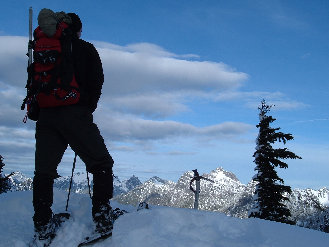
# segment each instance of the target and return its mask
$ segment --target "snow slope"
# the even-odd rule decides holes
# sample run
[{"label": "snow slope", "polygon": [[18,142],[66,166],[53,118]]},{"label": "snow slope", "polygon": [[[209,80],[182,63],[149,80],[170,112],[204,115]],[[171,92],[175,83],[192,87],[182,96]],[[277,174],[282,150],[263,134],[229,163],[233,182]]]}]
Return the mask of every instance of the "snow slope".
[{"label": "snow slope", "polygon": [[[132,212],[121,217],[116,221],[113,234],[113,238],[94,246],[103,247],[107,246],[116,247],[176,247],[196,246],[211,247],[290,247],[329,246],[329,234],[299,227],[256,219],[242,219],[226,216],[220,213],[164,207],[154,207],[150,210],[137,211],[131,206],[126,206],[113,202],[112,207],[120,207]],[[9,193],[0,195],[0,246],[25,247],[33,235],[32,210],[32,191],[27,191]],[[60,247],[75,247],[93,227],[91,216],[91,202],[88,195],[72,194],[69,209],[72,215],[71,219],[64,223],[52,245]],[[67,193],[55,189],[54,212],[63,212],[65,208]]]}]

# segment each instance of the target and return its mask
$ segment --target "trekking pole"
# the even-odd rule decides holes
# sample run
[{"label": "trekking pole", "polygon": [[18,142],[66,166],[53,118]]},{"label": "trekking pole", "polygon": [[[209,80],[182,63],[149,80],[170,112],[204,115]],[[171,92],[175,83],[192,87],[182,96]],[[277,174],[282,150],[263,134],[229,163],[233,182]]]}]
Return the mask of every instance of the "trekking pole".
[{"label": "trekking pole", "polygon": [[91,199],[92,199],[91,190],[91,188],[89,176],[89,172],[87,171],[87,167],[86,170],[88,184],[88,190],[90,198]]},{"label": "trekking pole", "polygon": [[66,207],[65,211],[68,211],[68,207],[70,195],[72,185],[74,172],[75,168],[76,160],[77,156],[76,152],[75,155],[73,164],[71,177],[70,182],[69,188],[67,201],[66,203]]},{"label": "trekking pole", "polygon": [[28,62],[29,67],[32,63],[32,48],[30,43],[32,42],[32,26],[33,10],[31,6],[29,9],[29,37],[28,54],[29,59]]},{"label": "trekking pole", "polygon": [[[31,66],[33,62],[32,47],[32,29],[33,25],[32,24],[33,14],[33,10],[31,6],[29,9],[29,36],[28,49],[28,53],[26,54],[28,57],[28,65],[27,69],[28,73],[28,77],[26,86],[27,90],[27,95],[23,102],[21,106],[21,110],[23,110],[25,109],[25,105],[27,101],[29,93],[29,88],[31,84],[32,76],[31,70]],[[27,113],[23,119],[23,123],[26,123],[28,118],[28,117]]]}]

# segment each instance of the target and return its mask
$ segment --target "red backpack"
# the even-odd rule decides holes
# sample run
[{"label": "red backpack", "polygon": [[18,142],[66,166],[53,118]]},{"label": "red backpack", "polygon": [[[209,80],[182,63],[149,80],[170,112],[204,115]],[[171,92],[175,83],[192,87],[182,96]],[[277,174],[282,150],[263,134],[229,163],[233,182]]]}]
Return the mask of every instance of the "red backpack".
[{"label": "red backpack", "polygon": [[49,38],[41,29],[39,25],[34,32],[34,40],[31,44],[33,48],[33,64],[28,68],[29,76],[27,87],[27,95],[23,102],[22,109],[27,105],[27,117],[36,121],[39,116],[35,116],[37,108],[44,108],[62,106],[76,104],[79,100],[80,96],[79,87],[76,81],[74,73],[74,68],[72,54],[72,32],[69,27],[65,22],[60,22],[57,26],[55,34]]}]

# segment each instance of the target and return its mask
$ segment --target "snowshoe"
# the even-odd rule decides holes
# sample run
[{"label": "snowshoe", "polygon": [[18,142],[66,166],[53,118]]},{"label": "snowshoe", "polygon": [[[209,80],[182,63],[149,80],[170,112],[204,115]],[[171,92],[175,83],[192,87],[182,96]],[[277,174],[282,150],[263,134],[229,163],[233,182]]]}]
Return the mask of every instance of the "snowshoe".
[{"label": "snowshoe", "polygon": [[121,210],[120,208],[117,208],[112,211],[112,216],[114,221],[118,219],[118,218],[126,213],[129,213],[125,210]]},{"label": "snowshoe", "polygon": [[[115,220],[116,220],[122,215],[123,215],[128,212],[119,208],[115,208],[114,210],[111,209],[110,211],[111,227],[106,230],[104,229],[103,225],[105,224],[102,224],[102,228],[100,228],[100,224],[96,222],[96,228],[94,233],[84,239],[84,241],[79,244],[78,247],[91,245],[97,242],[97,243],[105,240],[111,237],[112,235],[113,224]],[[98,216],[97,214],[96,216],[96,220],[94,216],[94,221],[101,219],[102,220],[104,220],[104,214],[101,218],[99,214]],[[105,210],[105,211],[107,215],[107,210]],[[98,213],[101,214],[103,213]],[[99,217],[98,219],[97,216]]]},{"label": "snowshoe", "polygon": [[101,233],[96,232],[93,234],[85,238],[85,240],[78,245],[78,247],[87,246],[103,241],[111,237],[112,235],[112,229],[106,233],[99,234]]},{"label": "snowshoe", "polygon": [[50,245],[52,241],[56,236],[56,233],[64,221],[65,221],[70,218],[70,214],[66,213],[58,213],[60,214],[55,214],[47,225],[43,226],[38,226],[40,227],[35,228],[35,234],[33,239],[29,245],[29,247],[46,247]]}]

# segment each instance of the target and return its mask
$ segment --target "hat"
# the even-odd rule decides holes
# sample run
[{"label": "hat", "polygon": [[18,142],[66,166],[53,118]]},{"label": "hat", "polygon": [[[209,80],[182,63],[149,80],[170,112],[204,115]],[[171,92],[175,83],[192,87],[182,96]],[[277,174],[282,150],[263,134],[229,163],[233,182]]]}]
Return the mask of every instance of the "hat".
[{"label": "hat", "polygon": [[55,34],[56,30],[57,20],[56,15],[52,10],[44,8],[44,9],[41,10],[38,16],[38,24],[43,32],[49,37],[51,37]]},{"label": "hat", "polygon": [[72,24],[70,26],[73,32],[78,32],[80,31],[82,27],[82,23],[78,15],[74,13],[69,13],[66,15],[70,16],[71,20],[72,20]]}]

